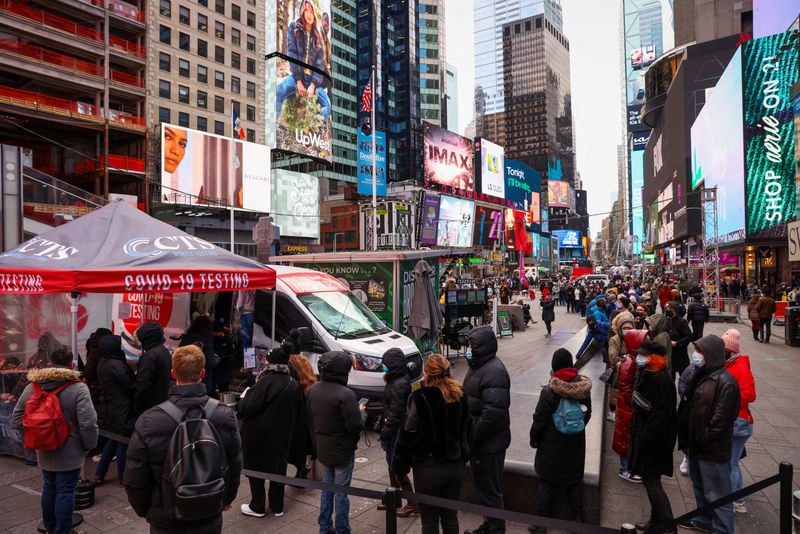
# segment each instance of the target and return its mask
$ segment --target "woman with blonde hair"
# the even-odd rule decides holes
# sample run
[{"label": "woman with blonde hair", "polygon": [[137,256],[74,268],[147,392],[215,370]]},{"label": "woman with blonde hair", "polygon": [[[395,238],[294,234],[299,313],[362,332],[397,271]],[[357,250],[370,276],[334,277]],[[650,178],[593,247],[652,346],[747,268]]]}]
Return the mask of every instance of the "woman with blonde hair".
[{"label": "woman with blonde hair", "polygon": [[[452,499],[458,499],[462,485],[464,465],[469,456],[472,427],[467,400],[462,387],[451,377],[449,361],[440,354],[429,355],[424,367],[424,386],[411,395],[407,418],[396,442],[391,468],[399,478],[406,476],[413,467],[417,493]],[[438,534],[440,523],[443,534],[457,534],[459,530],[457,512],[420,503],[423,534]]]}]

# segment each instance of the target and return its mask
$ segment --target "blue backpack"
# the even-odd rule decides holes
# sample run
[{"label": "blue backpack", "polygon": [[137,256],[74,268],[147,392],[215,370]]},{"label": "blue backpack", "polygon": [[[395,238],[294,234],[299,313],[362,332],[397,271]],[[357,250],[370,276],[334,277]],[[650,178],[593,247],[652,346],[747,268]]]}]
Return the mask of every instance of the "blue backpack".
[{"label": "blue backpack", "polygon": [[576,400],[568,398],[562,397],[557,408],[553,414],[553,422],[556,429],[559,433],[570,435],[583,432],[585,428],[584,415],[581,404]]}]

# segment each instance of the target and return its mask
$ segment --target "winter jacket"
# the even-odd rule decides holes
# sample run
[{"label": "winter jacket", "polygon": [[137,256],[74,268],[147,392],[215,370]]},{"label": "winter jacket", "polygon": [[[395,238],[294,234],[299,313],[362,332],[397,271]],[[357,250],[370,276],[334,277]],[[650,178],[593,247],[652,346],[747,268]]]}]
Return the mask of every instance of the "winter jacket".
[{"label": "winter jacket", "polygon": [[511,441],[509,408],[510,404],[510,378],[502,361],[496,357],[497,347],[497,339],[491,328],[484,326],[471,330],[468,337],[472,350],[472,357],[468,362],[469,368],[464,379],[463,386],[468,400],[473,426],[473,438],[470,449],[473,454],[491,454],[506,451]]},{"label": "winter jacket", "polygon": [[766,296],[762,296],[759,300],[755,307],[755,310],[758,315],[759,319],[767,320],[772,318],[776,311],[776,305],[775,301],[770,297]]},{"label": "winter jacket", "polygon": [[138,415],[168,399],[171,380],[172,361],[170,352],[164,345],[163,329],[158,323],[152,322],[144,325],[138,329],[137,336],[142,346],[142,353],[138,362],[133,394],[134,406],[134,413]]},{"label": "winter jacket", "polygon": [[709,318],[709,310],[707,305],[699,298],[694,298],[688,307],[687,316],[687,320],[694,322],[708,322]]},{"label": "winter jacket", "polygon": [[604,347],[607,339],[610,328],[610,323],[597,321],[595,328],[587,327],[587,332],[583,343],[576,354],[576,360],[582,357],[583,353],[593,340],[597,342],[600,348]]},{"label": "winter jacket", "polygon": [[325,466],[338,466],[346,463],[354,453],[364,421],[359,408],[355,393],[346,386],[348,377],[352,364],[351,358],[347,353],[334,351],[323,354],[320,358],[321,381],[311,387],[308,394],[309,402],[314,422],[318,457]]},{"label": "winter jacket", "polygon": [[109,335],[102,338],[99,342],[99,348],[103,356],[97,366],[98,381],[102,391],[105,410],[104,418],[101,422],[101,427],[105,430],[130,437],[135,419],[132,407],[134,374],[131,368],[127,363],[126,358],[121,346],[121,336]]},{"label": "winter jacket", "polygon": [[214,353],[213,341],[209,338],[197,332],[187,331],[180,338],[179,347],[198,343],[202,345],[202,349],[205,357],[205,374],[201,382],[206,386],[207,395],[212,395],[215,390],[215,385],[213,379],[213,370],[220,364],[220,357]]},{"label": "winter jacket", "polygon": [[87,385],[80,380],[80,373],[62,366],[54,367],[30,370],[27,374],[28,383],[22,392],[14,408],[12,415],[12,426],[17,432],[24,433],[23,420],[25,407],[33,392],[33,383],[39,384],[44,391],[51,391],[68,381],[77,381],[66,387],[57,395],[66,421],[72,431],[63,447],[53,451],[36,450],[38,465],[42,470],[59,472],[76,470],[83,467],[87,452],[96,446],[98,437],[97,417]]},{"label": "winter jacket", "polygon": [[392,443],[396,440],[406,418],[408,399],[411,394],[411,385],[407,370],[405,356],[400,349],[393,348],[388,350],[383,356],[383,364],[389,369],[384,376],[386,382],[383,397],[384,404],[383,415],[383,424],[380,435],[381,441]]},{"label": "winter jacket", "polygon": [[290,376],[288,365],[267,364],[254,385],[246,389],[239,400],[237,413],[241,420],[240,430],[243,456],[243,464],[246,469],[271,472],[276,464],[285,466],[288,459],[292,436],[300,415],[302,403],[302,395],[298,383]]},{"label": "winter jacket", "polygon": [[759,315],[757,307],[760,302],[760,299],[755,299],[751,298],[748,302],[747,306],[748,316],[749,321],[759,321]]},{"label": "winter jacket", "polygon": [[553,415],[563,397],[578,400],[585,408],[584,420],[587,424],[591,416],[591,391],[592,383],[588,377],[580,375],[568,382],[551,377],[548,385],[543,388],[533,415],[533,421],[530,431],[530,447],[537,449],[534,466],[538,477],[552,484],[565,485],[574,485],[583,481],[585,463],[585,431],[575,434],[563,434],[556,430],[553,420]]},{"label": "winter jacket", "polygon": [[[298,24],[296,20],[289,23],[288,34],[288,42],[287,49],[289,57],[297,61],[291,63],[291,71],[295,81],[302,81],[306,88],[312,83],[319,88],[324,80],[320,72],[326,70],[324,48],[318,28],[322,25],[317,21],[313,27],[311,42],[307,53],[307,46],[308,34],[303,24]],[[316,68],[316,71],[305,69],[300,63],[308,64]]]},{"label": "winter jacket", "polygon": [[613,367],[622,361],[627,352],[621,330],[621,327],[625,324],[635,325],[633,315],[624,309],[621,313],[617,314],[612,323],[611,330],[613,334],[608,342],[609,346],[608,353],[609,366]]},{"label": "winter jacket", "polygon": [[636,363],[634,358],[628,354],[625,354],[618,368],[618,382],[617,386],[618,390],[616,409],[616,418],[612,446],[613,450],[620,456],[628,456],[630,447],[630,426],[633,414],[632,399],[636,377]]},{"label": "winter jacket", "polygon": [[555,301],[552,300],[548,301],[543,301],[539,303],[542,309],[542,321],[555,321],[555,314],[554,310],[555,306]]},{"label": "winter jacket", "polygon": [[679,410],[679,448],[702,460],[719,463],[728,463],[731,457],[733,425],[738,415],[740,407],[739,387],[734,377],[724,367],[724,344],[721,339],[714,336],[707,336],[695,343],[705,358],[705,365],[696,369],[689,380]]},{"label": "winter jacket", "polygon": [[751,371],[749,357],[745,355],[741,355],[736,357],[731,358],[725,362],[725,367],[728,371],[736,380],[738,384],[740,393],[740,404],[738,418],[743,418],[752,424],[754,421],[748,405],[756,400],[756,389],[753,375]]},{"label": "winter jacket", "polygon": [[640,371],[641,377],[635,391],[650,405],[650,410],[633,401],[633,416],[630,432],[630,473],[644,477],[673,476],[673,452],[677,435],[676,392],[670,373],[665,368],[655,373],[645,370]]},{"label": "winter jacket", "polygon": [[467,398],[463,395],[459,402],[446,403],[439,387],[423,387],[411,396],[409,404],[409,416],[399,434],[394,450],[391,469],[400,477],[407,474],[413,466],[429,458],[438,463],[465,463],[469,456],[472,425]]},{"label": "winter jacket", "polygon": [[[671,365],[671,370],[680,374],[689,364],[688,346],[695,339],[687,320],[675,314],[671,319],[668,319],[668,332],[670,339],[676,344],[672,346]],[[671,303],[668,308],[674,309]]]},{"label": "winter jacket", "polygon": [[[136,422],[129,446],[124,480],[128,501],[137,515],[146,519],[156,529],[175,532],[207,532],[206,527],[222,523],[222,514],[216,517],[192,522],[177,520],[172,511],[162,508],[161,487],[164,463],[169,443],[178,424],[164,411],[155,406],[142,414]],[[219,405],[209,420],[219,434],[224,455],[227,459],[228,468],[225,487],[225,504],[229,505],[234,501],[239,487],[242,464],[239,435],[233,410],[223,405]],[[204,384],[171,385],[168,399],[183,412],[202,408],[208,400]]]},{"label": "winter jacket", "polygon": [[668,362],[667,367],[670,373],[672,369],[672,340],[668,332],[669,325],[666,317],[661,314],[654,314],[645,319],[645,321],[652,339],[666,350],[665,356]]}]

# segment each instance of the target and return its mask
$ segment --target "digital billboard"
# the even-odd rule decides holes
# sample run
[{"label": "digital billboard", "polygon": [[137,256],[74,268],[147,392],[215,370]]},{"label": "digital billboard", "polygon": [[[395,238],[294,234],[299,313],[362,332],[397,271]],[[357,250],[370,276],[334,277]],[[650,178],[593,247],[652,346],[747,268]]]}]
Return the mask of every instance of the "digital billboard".
[{"label": "digital billboard", "polygon": [[505,179],[504,148],[485,139],[480,139],[480,171],[479,175],[480,183],[480,193],[501,199],[505,199]]},{"label": "digital billboard", "polygon": [[424,173],[426,185],[433,184],[460,189],[470,192],[475,190],[473,171],[473,157],[472,144],[470,140],[455,133],[423,121],[424,139]]},{"label": "digital billboard", "polygon": [[362,250],[366,250],[372,247],[373,241],[373,230],[377,221],[377,250],[411,249],[416,246],[416,204],[402,201],[389,201],[376,204],[377,216],[373,216],[373,209],[371,203],[362,205],[360,209],[360,236],[359,245]]},{"label": "digital billboard", "polygon": [[[373,190],[372,155],[372,136],[364,134],[359,127],[358,132],[358,193],[364,195],[372,195]],[[386,136],[384,132],[375,131],[376,157],[376,196],[386,196]]]},{"label": "digital billboard", "polygon": [[494,246],[501,237],[503,221],[502,211],[480,206],[476,206],[475,212],[474,237],[474,245],[481,247],[489,247]]},{"label": "digital billboard", "polygon": [[641,242],[644,238],[645,234],[644,221],[643,196],[644,178],[644,150],[635,150],[630,153],[631,171],[630,201],[632,222],[632,234],[640,239],[633,244],[633,253],[638,255],[641,250]]},{"label": "digital billboard", "polygon": [[422,204],[422,210],[420,226],[420,237],[419,244],[422,246],[436,245],[440,203],[440,197],[429,192],[425,192]]},{"label": "digital billboard", "polygon": [[548,199],[549,207],[554,208],[570,208],[572,189],[568,182],[548,180]]},{"label": "digital billboard", "polygon": [[220,204],[264,212],[270,212],[270,150],[267,146],[233,139],[168,124],[162,124],[161,137],[161,170],[162,202],[196,205]]},{"label": "digital billboard", "polygon": [[541,176],[538,172],[526,165],[518,161],[506,158],[504,163],[505,169],[505,195],[506,205],[512,208],[526,211],[531,209],[531,198],[534,193],[538,203],[538,195],[541,189]]},{"label": "digital billboard", "polygon": [[521,211],[508,208],[505,209],[504,218],[505,227],[504,232],[504,243],[507,248],[524,251],[531,253],[531,246],[528,238],[526,220],[527,213]]},{"label": "digital billboard", "polygon": [[584,248],[581,231],[574,230],[554,230],[552,233],[553,236],[558,238],[558,244],[559,248]]},{"label": "digital billboard", "polygon": [[797,31],[792,31],[748,41],[743,46],[743,100],[745,138],[747,227],[748,236],[757,234],[786,222],[795,217],[796,189],[794,170],[794,130],[792,105],[790,99],[790,88],[798,79],[798,56],[796,46]]},{"label": "digital billboard", "polygon": [[[332,29],[331,20],[331,0],[276,0],[277,7],[276,26],[276,51],[296,63],[310,67],[331,77],[331,33]],[[268,53],[273,50],[266,49]]]},{"label": "digital billboard", "polygon": [[792,26],[800,13],[800,0],[753,0],[753,37],[758,38],[784,32]]},{"label": "digital billboard", "polygon": [[273,208],[270,213],[273,217],[274,223],[280,227],[280,235],[292,237],[319,238],[319,228],[320,224],[319,215],[319,189],[318,178],[313,175],[281,169],[277,169],[272,172],[272,189]]},{"label": "digital billboard", "polygon": [[473,242],[474,218],[474,212],[475,202],[463,199],[444,195],[440,197],[440,204],[437,237],[437,245],[451,247],[471,247]]}]

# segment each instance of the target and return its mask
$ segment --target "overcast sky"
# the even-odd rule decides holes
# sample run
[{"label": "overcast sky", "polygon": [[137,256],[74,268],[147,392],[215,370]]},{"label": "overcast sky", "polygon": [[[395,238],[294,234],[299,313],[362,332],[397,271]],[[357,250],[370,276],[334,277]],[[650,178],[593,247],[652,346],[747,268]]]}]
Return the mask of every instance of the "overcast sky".
[{"label": "overcast sky", "polygon": [[[623,119],[619,57],[620,21],[620,0],[561,0],[563,12],[565,34],[570,42],[573,113],[576,140],[577,164],[585,188],[588,192],[588,210],[590,214],[604,214],[590,217],[592,238],[600,231],[602,220],[616,195],[612,194],[617,188],[617,146],[623,139]],[[474,57],[472,0],[446,0],[446,59],[458,68],[459,134],[473,118]]]}]

